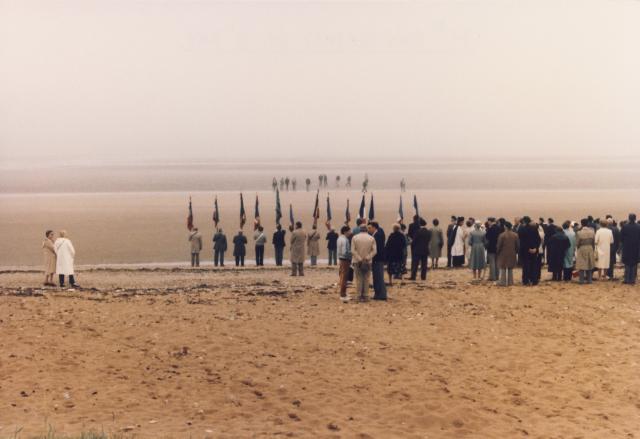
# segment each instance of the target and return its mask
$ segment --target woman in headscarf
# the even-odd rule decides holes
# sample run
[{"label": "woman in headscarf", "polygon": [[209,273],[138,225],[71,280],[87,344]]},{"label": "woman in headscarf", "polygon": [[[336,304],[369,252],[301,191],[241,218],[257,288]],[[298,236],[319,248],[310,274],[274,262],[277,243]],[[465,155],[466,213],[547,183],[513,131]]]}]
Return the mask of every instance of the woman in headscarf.
[{"label": "woman in headscarf", "polygon": [[595,232],[589,225],[589,220],[585,218],[581,220],[581,228],[576,234],[576,268],[579,273],[579,283],[582,284],[586,283],[591,285],[592,281],[592,271],[595,266],[595,255],[594,251],[595,241]]},{"label": "woman in headscarf", "polygon": [[487,241],[486,238],[486,232],[481,229],[481,224],[478,222],[474,222],[473,228],[468,237],[468,244],[470,251],[469,266],[473,272],[473,278],[480,280],[483,278],[484,272],[486,265],[486,258],[485,254]]}]

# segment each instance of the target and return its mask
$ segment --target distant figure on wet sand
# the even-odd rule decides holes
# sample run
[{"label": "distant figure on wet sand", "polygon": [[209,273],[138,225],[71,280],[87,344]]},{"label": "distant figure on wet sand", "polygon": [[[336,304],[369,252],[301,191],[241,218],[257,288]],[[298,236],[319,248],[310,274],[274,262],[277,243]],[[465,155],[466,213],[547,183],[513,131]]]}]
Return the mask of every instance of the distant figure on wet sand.
[{"label": "distant figure on wet sand", "polygon": [[285,239],[286,231],[282,230],[282,226],[277,223],[276,230],[273,234],[272,239],[272,243],[274,247],[275,259],[276,266],[283,266],[283,254],[285,246]]},{"label": "distant figure on wet sand", "polygon": [[305,245],[307,238],[307,234],[302,228],[302,224],[299,220],[295,225],[295,229],[292,233],[290,240],[290,259],[292,266],[292,271],[291,276],[304,276],[303,266],[305,258]]},{"label": "distant figure on wet sand", "polygon": [[59,237],[54,244],[54,248],[57,256],[56,263],[56,271],[58,274],[60,287],[64,287],[64,282],[65,276],[68,276],[71,287],[80,287],[75,283],[74,272],[74,266],[75,250],[71,242],[67,237],[67,232],[63,230],[59,232]]},{"label": "distant figure on wet sand", "polygon": [[317,258],[320,252],[319,245],[320,234],[317,230],[317,226],[313,224],[312,230],[307,237],[308,253],[310,257],[310,265],[313,266],[317,265]]},{"label": "distant figure on wet sand", "polygon": [[45,234],[45,239],[42,244],[43,253],[44,261],[44,267],[45,277],[44,286],[55,286],[53,279],[56,272],[56,252],[54,246],[54,232],[48,229]]},{"label": "distant figure on wet sand", "polygon": [[363,302],[368,300],[369,282],[371,278],[372,262],[373,258],[376,254],[376,242],[374,238],[367,233],[367,229],[364,225],[360,227],[360,232],[352,238],[351,246],[352,258],[356,284],[356,291],[358,299]]},{"label": "distant figure on wet sand", "polygon": [[199,259],[199,255],[202,249],[203,245],[202,241],[202,237],[197,228],[194,227],[192,231],[189,236],[188,241],[190,242],[191,254],[191,267],[199,267],[200,264]]},{"label": "distant figure on wet sand", "polygon": [[237,235],[233,239],[234,248],[233,255],[235,258],[235,265],[236,267],[240,266],[244,267],[244,262],[246,254],[246,246],[248,241],[242,230],[239,230]]},{"label": "distant figure on wet sand", "polygon": [[214,252],[214,265],[224,267],[224,254],[227,249],[227,240],[226,236],[221,228],[214,234],[213,239],[214,246],[213,248]]}]

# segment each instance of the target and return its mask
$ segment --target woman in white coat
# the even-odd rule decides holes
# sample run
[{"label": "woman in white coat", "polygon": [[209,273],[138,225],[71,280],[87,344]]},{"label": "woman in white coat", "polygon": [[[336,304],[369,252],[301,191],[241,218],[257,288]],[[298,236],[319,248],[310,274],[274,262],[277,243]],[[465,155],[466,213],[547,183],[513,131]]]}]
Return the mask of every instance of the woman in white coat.
[{"label": "woman in white coat", "polygon": [[609,229],[606,221],[601,221],[601,227],[595,232],[595,239],[596,261],[595,265],[598,270],[599,275],[598,279],[602,280],[604,275],[608,269],[610,264],[610,250],[614,239],[612,231]]},{"label": "woman in white coat", "polygon": [[54,248],[57,256],[56,265],[56,271],[58,274],[60,287],[64,287],[64,281],[65,275],[69,277],[69,284],[73,287],[78,287],[75,282],[74,275],[74,266],[75,250],[70,240],[65,236],[67,235],[66,231],[60,231],[59,237],[54,244]]}]

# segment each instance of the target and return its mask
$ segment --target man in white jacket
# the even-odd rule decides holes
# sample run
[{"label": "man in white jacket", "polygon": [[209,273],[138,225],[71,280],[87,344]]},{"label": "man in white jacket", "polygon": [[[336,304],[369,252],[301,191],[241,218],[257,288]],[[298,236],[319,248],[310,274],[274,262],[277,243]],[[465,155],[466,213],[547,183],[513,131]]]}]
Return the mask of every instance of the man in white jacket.
[{"label": "man in white jacket", "polygon": [[54,244],[54,248],[57,257],[56,264],[56,271],[58,274],[60,287],[64,287],[64,281],[65,275],[69,277],[69,284],[73,287],[80,287],[75,283],[74,274],[74,266],[75,250],[71,242],[67,237],[67,232],[63,230],[59,232],[59,237]]},{"label": "man in white jacket", "polygon": [[368,301],[368,296],[369,282],[371,275],[372,260],[377,252],[375,239],[368,234],[366,226],[360,226],[360,232],[352,238],[351,247],[352,256],[356,285],[356,291],[360,301]]}]

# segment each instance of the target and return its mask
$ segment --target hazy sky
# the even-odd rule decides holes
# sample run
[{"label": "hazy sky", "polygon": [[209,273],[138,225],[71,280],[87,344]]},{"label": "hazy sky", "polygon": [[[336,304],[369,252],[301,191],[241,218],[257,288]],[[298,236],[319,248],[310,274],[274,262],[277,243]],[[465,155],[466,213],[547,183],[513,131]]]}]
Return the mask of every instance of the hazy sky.
[{"label": "hazy sky", "polygon": [[328,155],[468,156],[483,154],[634,154],[640,144],[640,0],[471,0],[352,2],[257,1],[253,2],[96,0],[62,1],[0,0],[0,160],[31,156],[134,158],[209,157],[279,157],[305,156],[326,159]]}]

